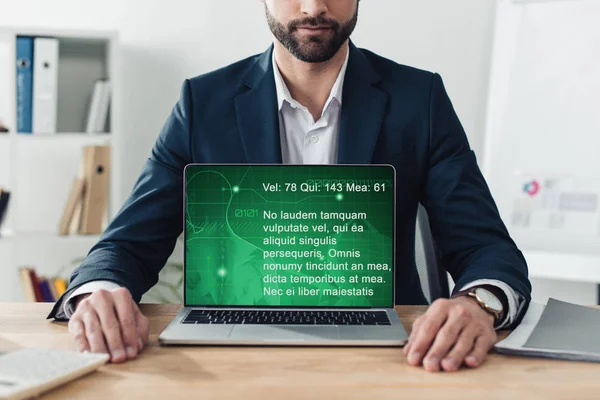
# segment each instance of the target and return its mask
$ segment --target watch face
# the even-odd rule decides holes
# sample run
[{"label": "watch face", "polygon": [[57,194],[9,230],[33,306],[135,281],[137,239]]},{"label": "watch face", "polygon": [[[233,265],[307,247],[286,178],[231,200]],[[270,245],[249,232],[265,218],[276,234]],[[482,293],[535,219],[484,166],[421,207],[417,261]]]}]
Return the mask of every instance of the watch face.
[{"label": "watch face", "polygon": [[498,298],[489,291],[483,288],[477,288],[475,292],[478,297],[491,309],[498,312],[502,312],[503,308],[502,304]]}]

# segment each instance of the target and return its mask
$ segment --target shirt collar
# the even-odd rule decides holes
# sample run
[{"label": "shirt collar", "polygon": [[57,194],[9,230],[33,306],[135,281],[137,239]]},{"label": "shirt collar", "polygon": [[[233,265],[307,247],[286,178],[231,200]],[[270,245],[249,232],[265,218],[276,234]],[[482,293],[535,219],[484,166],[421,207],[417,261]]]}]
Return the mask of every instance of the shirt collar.
[{"label": "shirt collar", "polygon": [[[277,96],[278,109],[280,112],[285,102],[286,102],[294,107],[302,107],[292,96],[280,72],[275,59],[275,55],[273,51],[272,60]],[[324,111],[326,110],[330,103],[334,100],[338,102],[340,106],[342,102],[343,87],[345,74],[348,64],[350,52],[349,48],[343,65],[333,86],[328,99],[325,104]]]}]

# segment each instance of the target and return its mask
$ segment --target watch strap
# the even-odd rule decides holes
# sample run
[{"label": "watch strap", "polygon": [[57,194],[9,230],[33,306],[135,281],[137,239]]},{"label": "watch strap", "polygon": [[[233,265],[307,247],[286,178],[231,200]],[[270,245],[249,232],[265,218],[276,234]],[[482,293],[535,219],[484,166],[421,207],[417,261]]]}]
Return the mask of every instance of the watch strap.
[{"label": "watch strap", "polygon": [[[497,326],[501,324],[508,311],[508,299],[506,295],[503,290],[495,286],[491,285],[477,285],[461,291],[455,293],[450,297],[453,298],[464,296],[469,296],[470,293],[474,293],[476,289],[481,288],[488,290],[491,293],[501,302],[503,310],[499,316],[495,318],[494,326]],[[491,314],[495,314],[485,308],[481,303],[480,307]],[[471,297],[475,298],[474,296]]]}]

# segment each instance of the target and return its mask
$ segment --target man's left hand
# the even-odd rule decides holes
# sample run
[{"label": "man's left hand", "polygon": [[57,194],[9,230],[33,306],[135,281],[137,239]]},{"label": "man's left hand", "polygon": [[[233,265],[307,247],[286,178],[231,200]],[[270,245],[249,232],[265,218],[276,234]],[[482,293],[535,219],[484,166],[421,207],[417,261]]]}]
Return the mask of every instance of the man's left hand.
[{"label": "man's left hand", "polygon": [[404,353],[410,365],[416,366],[423,365],[426,371],[435,372],[440,370],[449,371],[456,371],[463,365],[470,367],[477,367],[481,365],[490,349],[496,342],[497,338],[494,328],[494,317],[483,309],[471,298],[464,296],[449,300],[445,299],[436,300],[429,308],[426,313],[415,321],[407,344],[404,348]]}]

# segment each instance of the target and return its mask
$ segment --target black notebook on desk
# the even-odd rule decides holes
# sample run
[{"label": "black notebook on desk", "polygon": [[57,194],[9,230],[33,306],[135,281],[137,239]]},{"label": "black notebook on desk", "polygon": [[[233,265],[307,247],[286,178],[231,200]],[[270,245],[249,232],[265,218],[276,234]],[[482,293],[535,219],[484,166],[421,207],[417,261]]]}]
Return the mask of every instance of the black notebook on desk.
[{"label": "black notebook on desk", "polygon": [[499,342],[495,347],[496,351],[500,353],[536,357],[571,360],[600,362],[600,309],[576,305],[549,298],[547,306],[535,303],[531,304],[521,324],[505,339]]}]

